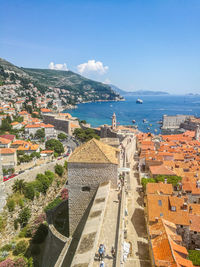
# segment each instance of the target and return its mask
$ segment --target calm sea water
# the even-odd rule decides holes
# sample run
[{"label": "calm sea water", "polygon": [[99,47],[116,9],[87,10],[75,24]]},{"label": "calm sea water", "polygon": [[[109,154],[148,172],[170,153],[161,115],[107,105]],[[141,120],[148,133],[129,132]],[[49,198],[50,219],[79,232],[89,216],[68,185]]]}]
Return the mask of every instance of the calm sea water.
[{"label": "calm sea water", "polygon": [[[160,125],[157,122],[163,118],[161,117],[165,114],[169,115],[184,114],[188,114],[198,116],[200,116],[200,96],[181,96],[169,95],[165,96],[141,96],[127,97],[125,102],[105,102],[93,103],[79,104],[77,109],[71,110],[67,110],[64,112],[69,112],[72,116],[77,117],[82,120],[84,119],[94,127],[105,124],[111,124],[111,118],[114,111],[117,117],[117,121],[119,125],[133,125],[132,120],[135,120],[139,130],[146,132],[150,131],[153,132],[157,129],[159,133],[159,130]],[[136,99],[138,98],[143,99],[143,104],[136,104]],[[143,123],[143,119],[147,119],[147,123]],[[150,130],[147,129],[149,126]]]}]

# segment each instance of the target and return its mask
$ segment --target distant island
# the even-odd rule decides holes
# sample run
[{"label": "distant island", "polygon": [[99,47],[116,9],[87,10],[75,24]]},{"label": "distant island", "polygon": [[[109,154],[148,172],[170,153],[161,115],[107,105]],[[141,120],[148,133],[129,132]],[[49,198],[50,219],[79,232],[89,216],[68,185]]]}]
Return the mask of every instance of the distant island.
[{"label": "distant island", "polygon": [[154,96],[159,95],[169,95],[169,93],[168,92],[158,91],[141,90],[139,90],[131,92],[125,91],[121,89],[120,90],[117,86],[110,84],[110,87],[117,93],[118,93],[123,96],[139,96],[141,95],[146,96],[144,95],[148,96],[149,94],[149,96],[156,95]]}]

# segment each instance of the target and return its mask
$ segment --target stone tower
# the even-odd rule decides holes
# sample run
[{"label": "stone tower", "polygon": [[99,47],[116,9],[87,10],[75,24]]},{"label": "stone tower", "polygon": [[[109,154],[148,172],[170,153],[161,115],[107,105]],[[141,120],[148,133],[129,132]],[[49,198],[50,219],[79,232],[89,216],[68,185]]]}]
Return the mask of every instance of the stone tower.
[{"label": "stone tower", "polygon": [[195,139],[198,140],[199,140],[200,136],[200,127],[198,124],[195,130]]},{"label": "stone tower", "polygon": [[117,114],[113,113],[112,120],[112,129],[115,130],[116,130],[116,126],[117,122],[116,121],[116,115]]},{"label": "stone tower", "polygon": [[111,180],[111,186],[116,189],[117,185],[118,163],[119,150],[115,148],[105,144],[95,139],[91,139],[91,140],[75,149],[75,150],[70,157],[68,163],[68,183],[69,197],[68,201],[69,207],[69,227],[70,235],[72,235],[81,221],[81,220],[93,198],[94,197],[99,185],[104,182]]}]

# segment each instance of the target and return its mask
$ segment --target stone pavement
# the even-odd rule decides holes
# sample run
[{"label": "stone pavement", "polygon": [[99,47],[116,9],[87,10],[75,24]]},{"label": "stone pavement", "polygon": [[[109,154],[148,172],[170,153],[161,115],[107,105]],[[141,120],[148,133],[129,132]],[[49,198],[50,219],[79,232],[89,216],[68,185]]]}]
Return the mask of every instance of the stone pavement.
[{"label": "stone pavement", "polygon": [[[111,249],[113,245],[115,246],[116,241],[117,243],[116,236],[117,231],[118,211],[119,207],[118,198],[118,191],[113,189],[111,189],[108,200],[103,222],[102,227],[100,234],[98,245],[102,244],[101,243],[105,245],[106,251],[106,255],[104,259],[105,265],[107,267],[115,266],[115,260],[113,260],[111,253]],[[96,259],[93,265],[93,267],[99,267],[100,263],[97,259],[98,251],[98,246],[96,249]]]},{"label": "stone pavement", "polygon": [[127,228],[127,241],[131,241],[132,245],[132,255],[128,257],[127,261],[124,264],[125,267],[147,267],[151,266],[149,255],[149,247],[146,228],[144,213],[143,202],[143,198],[138,191],[138,189],[140,186],[139,176],[135,169],[136,162],[133,161],[131,164],[130,181],[129,190],[127,198],[127,206],[128,214],[127,219],[128,217]]}]

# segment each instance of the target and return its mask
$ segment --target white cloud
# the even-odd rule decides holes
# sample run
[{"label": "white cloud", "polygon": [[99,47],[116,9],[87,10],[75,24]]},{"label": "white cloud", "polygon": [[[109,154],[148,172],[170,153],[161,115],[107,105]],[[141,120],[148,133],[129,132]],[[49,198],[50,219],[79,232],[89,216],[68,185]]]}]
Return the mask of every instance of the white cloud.
[{"label": "white cloud", "polygon": [[93,60],[89,60],[87,61],[89,62],[83,63],[77,66],[78,72],[81,74],[95,73],[94,72],[99,74],[102,75],[106,73],[108,69],[108,66],[104,66],[102,62]]},{"label": "white cloud", "polygon": [[50,62],[49,67],[48,65],[49,69],[56,70],[62,70],[67,71],[68,69],[66,63],[60,64],[54,64],[54,62]]}]

